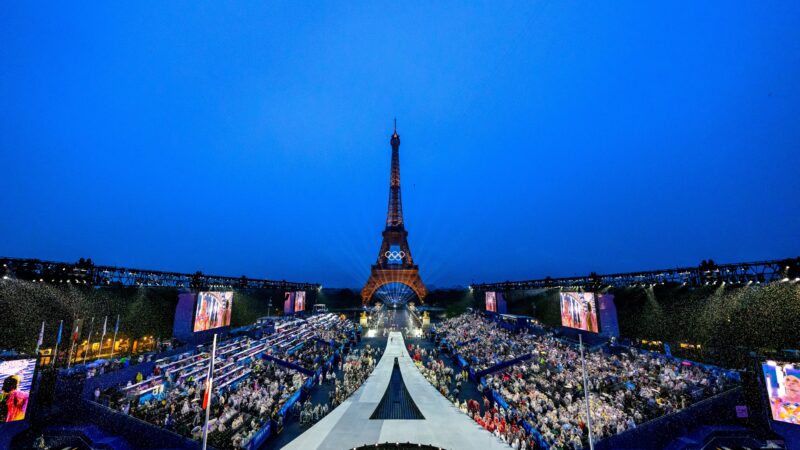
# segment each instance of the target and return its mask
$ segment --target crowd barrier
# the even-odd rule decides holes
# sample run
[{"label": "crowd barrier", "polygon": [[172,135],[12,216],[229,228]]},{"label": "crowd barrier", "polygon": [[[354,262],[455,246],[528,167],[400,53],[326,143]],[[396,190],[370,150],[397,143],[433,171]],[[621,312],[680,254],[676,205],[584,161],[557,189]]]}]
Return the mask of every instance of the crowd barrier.
[{"label": "crowd barrier", "polygon": [[465,341],[459,342],[458,343],[457,341],[456,346],[461,346],[479,341],[481,339],[479,338],[476,338]]},{"label": "crowd barrier", "polygon": [[280,365],[299,372],[309,377],[314,375],[314,371],[304,368],[296,364],[285,361],[268,354],[263,354],[261,358],[272,361]]},{"label": "crowd barrier", "polygon": [[100,376],[88,378],[84,381],[82,397],[85,399],[92,399],[94,390],[98,388],[102,391],[106,389],[124,385],[128,382],[136,378],[137,373],[148,374],[152,373],[156,365],[155,361],[151,361],[129,366]]},{"label": "crowd barrier", "polygon": [[136,418],[111,409],[90,400],[83,400],[82,404],[89,423],[94,423],[102,425],[104,429],[113,434],[118,435],[132,442],[136,442],[138,446],[146,448],[182,448],[192,450],[199,450],[202,445],[198,442]]},{"label": "crowd barrier", "polygon": [[479,380],[486,375],[492,373],[499,371],[517,364],[530,359],[535,355],[531,354],[527,354],[522,356],[509,360],[480,371],[474,371],[474,369],[470,368],[470,375],[475,381]]},{"label": "crowd barrier", "polygon": [[305,344],[303,343],[301,343],[296,346],[288,350],[286,354],[291,355],[303,348]]},{"label": "crowd barrier", "polygon": [[252,438],[249,443],[245,446],[245,450],[255,450],[260,448],[272,434],[272,424],[269,420]]}]

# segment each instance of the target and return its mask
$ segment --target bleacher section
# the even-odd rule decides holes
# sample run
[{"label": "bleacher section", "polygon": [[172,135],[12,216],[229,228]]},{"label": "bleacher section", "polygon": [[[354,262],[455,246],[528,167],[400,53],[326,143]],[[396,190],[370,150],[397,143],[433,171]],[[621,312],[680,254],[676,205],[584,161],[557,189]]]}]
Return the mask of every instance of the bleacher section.
[{"label": "bleacher section", "polygon": [[[533,435],[538,448],[569,446],[587,446],[584,397],[580,373],[581,361],[575,343],[537,325],[534,329],[512,329],[495,315],[466,315],[441,323],[432,330],[434,339],[442,350],[450,353],[456,365],[469,369],[470,376],[484,387],[484,393],[509,416],[525,418],[521,425]],[[591,366],[591,397],[593,429],[597,449],[634,448],[645,430],[652,436],[664,435],[659,430],[675,430],[673,424],[690,422],[711,407],[716,412],[739,396],[738,373],[640,350],[594,342],[595,349],[585,349],[587,364]],[[669,441],[661,436],[660,441],[662,445]],[[725,410],[733,413],[733,406]]]},{"label": "bleacher section", "polygon": [[[306,320],[289,320],[274,327],[275,332],[255,339],[247,335],[219,342],[214,365],[214,395],[210,425],[209,441],[215,448],[258,448],[273,434],[280,431],[291,407],[306,396],[322,370],[333,365],[343,349],[355,336],[355,330],[351,322],[332,314],[312,316]],[[174,447],[194,447],[201,436],[202,389],[208,374],[210,351],[209,346],[200,346],[196,349],[131,368],[136,371],[135,379],[130,370],[123,373],[129,377],[126,381],[120,380],[121,373],[109,374],[118,385],[111,389],[102,377],[90,380],[83,392],[91,395],[93,389],[103,388],[97,402],[86,400],[88,413],[124,437],[126,428],[156,437],[153,442],[168,443]]]}]

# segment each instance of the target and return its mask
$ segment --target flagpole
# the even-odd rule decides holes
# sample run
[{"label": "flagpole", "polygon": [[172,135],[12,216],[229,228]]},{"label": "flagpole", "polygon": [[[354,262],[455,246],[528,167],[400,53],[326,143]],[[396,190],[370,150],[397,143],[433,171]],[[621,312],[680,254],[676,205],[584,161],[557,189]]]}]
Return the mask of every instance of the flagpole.
[{"label": "flagpole", "polygon": [[88,354],[91,349],[91,338],[93,331],[94,317],[92,317],[90,324],[90,333],[89,331],[87,342],[88,340],[87,349],[85,349],[83,361],[85,363],[87,359]]},{"label": "flagpole", "polygon": [[119,324],[119,319],[120,317],[118,313],[118,315],[117,320],[115,328],[114,335],[112,343],[111,352],[110,358],[113,358],[113,356],[115,348],[115,343],[116,341]]},{"label": "flagpole", "polygon": [[593,440],[592,425],[591,414],[590,416],[589,397],[588,386],[586,369],[584,355],[582,340],[582,336],[583,335],[579,334],[579,342],[581,358],[583,377],[583,384],[585,396],[586,406],[587,422],[588,434],[590,450],[594,450]]},{"label": "flagpole", "polygon": [[76,319],[75,330],[72,334],[72,342],[70,347],[70,351],[68,357],[67,368],[69,368],[72,360],[72,356],[76,342],[78,338],[81,323],[80,322],[81,319]]},{"label": "flagpole", "polygon": [[59,330],[55,347],[52,360],[52,365],[55,366],[56,361],[58,354],[58,348],[61,340],[63,327],[63,320],[61,320],[60,323]]},{"label": "flagpole", "polygon": [[97,355],[99,357],[103,356],[102,355],[102,351],[103,341],[107,331],[107,320],[108,316],[104,316],[104,321],[103,330],[101,336],[100,343]]},{"label": "flagpole", "polygon": [[215,333],[213,337],[213,341],[208,376],[206,381],[207,385],[205,396],[206,406],[205,422],[203,427],[202,450],[207,450],[207,445],[208,423],[209,422],[213,381],[213,376],[214,364],[217,342],[217,334]]}]

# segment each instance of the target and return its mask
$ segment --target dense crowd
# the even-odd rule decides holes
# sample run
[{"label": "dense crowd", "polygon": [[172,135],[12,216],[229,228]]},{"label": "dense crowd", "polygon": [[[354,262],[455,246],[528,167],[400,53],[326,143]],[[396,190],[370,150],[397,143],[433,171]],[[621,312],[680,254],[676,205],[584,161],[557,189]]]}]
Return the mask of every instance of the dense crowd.
[{"label": "dense crowd", "polygon": [[[228,340],[218,345],[214,367],[214,387],[209,424],[209,442],[215,447],[223,449],[239,448],[246,445],[269,420],[283,421],[279,411],[289,398],[301,388],[307,377],[301,373],[259,356],[263,354],[306,368],[316,369],[334,354],[334,348],[349,338],[347,331],[351,329],[351,322],[330,315],[318,316],[284,329],[274,335],[255,340],[245,337]],[[153,372],[146,378],[139,372],[134,379],[111,393],[109,406],[122,412],[194,439],[201,439],[205,411],[202,407],[203,395],[210,357],[209,348],[200,349],[157,361]],[[95,391],[95,398],[100,400],[100,391]]]},{"label": "dense crowd", "polygon": [[[225,449],[239,448],[247,443],[266,421],[276,416],[279,409],[294,392],[301,388],[305,378],[300,373],[263,360],[256,360],[252,366],[250,376],[234,389],[221,391],[212,398],[210,414],[208,439],[213,447]],[[201,438],[205,412],[202,408],[203,394],[202,385],[191,379],[181,379],[162,398],[154,397],[141,404],[131,398],[125,397],[118,399],[116,403],[121,411],[141,419],[197,440]]]},{"label": "dense crowd", "polygon": [[465,314],[454,318],[449,319],[438,324],[436,328],[437,334],[455,346],[457,351],[470,365],[474,370],[478,371],[532,352],[531,344],[533,335],[526,333],[513,333],[501,327],[497,323],[488,321],[475,314]]},{"label": "dense crowd", "polygon": [[343,373],[342,381],[335,379],[336,384],[331,401],[333,407],[338,405],[356,391],[366,380],[372,372],[382,354],[383,350],[366,345],[365,349],[354,349],[341,363],[341,369]]},{"label": "dense crowd", "polygon": [[466,378],[466,372],[460,372],[454,375],[454,370],[445,363],[439,356],[437,349],[428,350],[418,345],[409,344],[408,349],[409,353],[414,360],[417,366],[423,375],[428,381],[432,385],[444,396],[448,398],[451,402],[455,402],[459,400],[462,380]]},{"label": "dense crowd", "polygon": [[[532,358],[485,377],[486,388],[498,392],[508,403],[510,412],[501,410],[495,413],[508,422],[509,415],[527,420],[539,432],[546,443],[555,449],[580,449],[589,443],[580,353],[575,346],[555,338],[552,334],[534,335],[514,334],[498,328],[480,316],[468,315],[449,320],[440,330],[459,340],[478,338],[474,345],[460,346],[455,349],[467,358],[480,361],[479,370],[494,361],[504,360],[530,353]],[[679,410],[700,399],[719,393],[731,384],[721,370],[705,368],[686,362],[677,362],[661,355],[629,349],[616,351],[585,351],[593,435],[596,440],[626,431],[644,422]],[[512,444],[520,436],[514,431],[503,439]],[[491,428],[497,429],[496,418],[490,414]],[[509,341],[505,345],[498,343],[498,336]],[[488,423],[484,415],[479,422]],[[480,345],[488,348],[476,350]]]},{"label": "dense crowd", "polygon": [[524,418],[519,412],[514,412],[500,408],[491,406],[488,399],[484,399],[484,415],[480,415],[480,405],[477,399],[462,399],[461,391],[462,383],[467,381],[468,373],[466,369],[458,371],[449,366],[444,360],[439,358],[439,353],[436,349],[428,350],[416,345],[409,345],[409,352],[423,375],[435,388],[461,411],[471,417],[478,424],[516,450],[537,448],[531,435],[522,425]]},{"label": "dense crowd", "polygon": [[320,384],[333,381],[334,387],[329,393],[328,402],[314,405],[308,399],[301,407],[298,403],[295,413],[299,415],[301,425],[312,425],[324,417],[351,395],[363,384],[372,372],[382,354],[382,350],[367,345],[364,349],[355,349],[343,359],[339,361],[338,369],[342,372],[342,378],[338,377],[334,371],[326,371],[321,374],[323,378]]}]

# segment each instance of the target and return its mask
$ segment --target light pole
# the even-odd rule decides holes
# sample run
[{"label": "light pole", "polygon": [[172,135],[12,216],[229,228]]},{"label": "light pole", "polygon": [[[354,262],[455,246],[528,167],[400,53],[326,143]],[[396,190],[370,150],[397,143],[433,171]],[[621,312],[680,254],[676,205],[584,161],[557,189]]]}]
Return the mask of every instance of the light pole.
[{"label": "light pole", "polygon": [[592,422],[590,413],[589,400],[589,396],[586,370],[583,347],[582,340],[582,336],[583,335],[579,334],[579,342],[582,366],[583,378],[583,384],[585,396],[586,406],[587,422],[588,434],[590,450],[594,450],[593,441],[592,426]]}]

